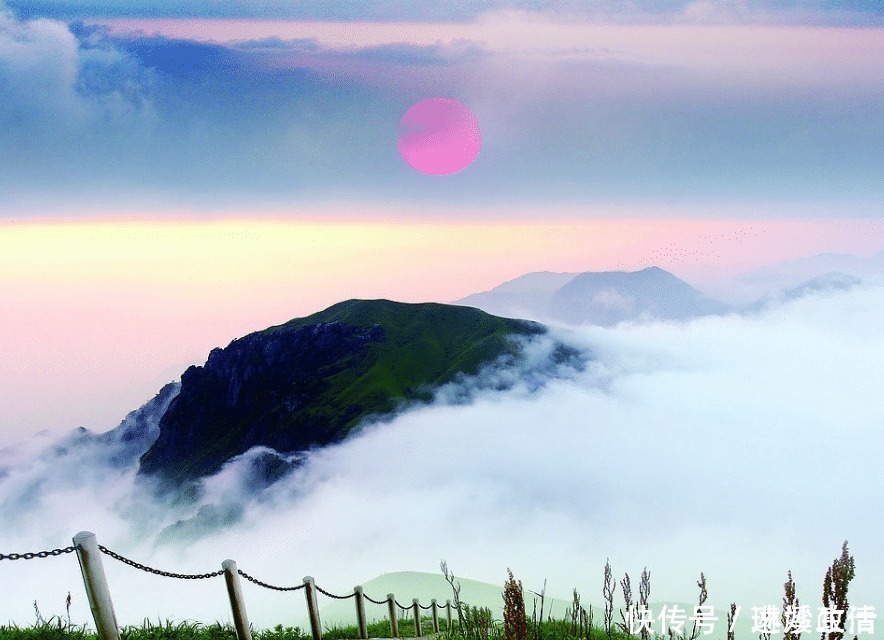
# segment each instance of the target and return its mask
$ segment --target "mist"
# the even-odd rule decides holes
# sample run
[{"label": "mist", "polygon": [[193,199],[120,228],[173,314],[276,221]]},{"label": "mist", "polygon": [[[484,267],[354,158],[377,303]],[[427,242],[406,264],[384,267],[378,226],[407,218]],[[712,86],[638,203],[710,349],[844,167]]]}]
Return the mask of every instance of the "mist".
[{"label": "mist", "polygon": [[[733,601],[747,607],[779,604],[787,571],[791,569],[802,603],[819,606],[823,574],[847,538],[858,569],[850,590],[850,604],[884,605],[879,534],[884,518],[876,505],[884,487],[880,466],[884,409],[880,388],[884,346],[884,286],[865,285],[773,304],[752,314],[702,318],[689,322],[626,324],[614,328],[558,327],[526,347],[526,364],[516,372],[493,368],[440,390],[434,403],[366,427],[345,443],[308,453],[292,473],[266,488],[255,487],[255,464],[266,451],[249,451],[206,480],[196,501],[157,499],[151,482],[134,474],[140,444],[112,442],[82,431],[59,438],[46,435],[0,452],[0,554],[67,546],[78,530],[93,530],[102,545],[167,572],[198,573],[216,571],[226,557],[235,559],[242,570],[274,585],[296,585],[309,574],[324,588],[341,594],[382,573],[404,570],[438,572],[441,558],[460,576],[502,585],[508,567],[528,588],[566,599],[575,586],[589,603],[599,603],[604,562],[609,558],[616,577],[652,570],[652,602],[695,602],[698,573],[705,572],[711,603],[722,606]],[[177,581],[142,573],[105,556],[104,561],[120,624],[138,624],[144,619],[231,620],[223,580]],[[92,623],[76,559],[64,557],[0,563],[0,622],[33,623],[35,599],[44,617],[62,613],[68,591],[74,623]],[[305,623],[303,594],[278,594],[244,584],[250,618],[257,627]],[[585,354],[581,365],[548,370],[549,354],[558,340]]]}]

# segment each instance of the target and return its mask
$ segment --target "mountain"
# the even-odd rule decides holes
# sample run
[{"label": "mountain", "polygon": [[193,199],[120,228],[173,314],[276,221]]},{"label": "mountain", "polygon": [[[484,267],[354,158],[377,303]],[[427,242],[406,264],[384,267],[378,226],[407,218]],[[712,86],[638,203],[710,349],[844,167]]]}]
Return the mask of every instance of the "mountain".
[{"label": "mountain", "polygon": [[[307,317],[253,333],[211,351],[204,366],[190,366],[182,375],[180,391],[160,420],[158,438],[140,459],[139,474],[158,477],[167,485],[179,485],[216,472],[227,461],[255,447],[266,447],[280,453],[298,453],[343,439],[367,417],[389,416],[406,403],[430,400],[438,386],[478,372],[482,366],[500,358],[515,358],[519,347],[510,337],[542,334],[546,329],[532,322],[495,317],[477,309],[441,304],[408,304],[382,300],[349,300]],[[266,454],[276,459],[261,460],[271,476],[286,472],[284,460],[272,452]]]},{"label": "mountain", "polygon": [[833,290],[849,288],[861,283],[869,284],[884,281],[884,250],[868,258],[850,254],[828,253],[813,255],[759,268],[739,275],[728,281],[719,284],[715,295],[732,303],[757,308],[772,300],[794,299],[815,291]]},{"label": "mountain", "polygon": [[687,319],[704,315],[723,313],[728,310],[723,304],[707,298],[687,283],[659,267],[650,267],[636,272],[589,272],[576,274],[530,273],[503,284],[487,292],[471,295],[456,303],[478,307],[490,313],[511,317],[522,317],[544,322],[613,326],[620,322],[650,319]]},{"label": "mountain", "polygon": [[573,273],[533,272],[504,283],[489,291],[471,295],[456,302],[458,304],[477,307],[500,316],[537,319],[543,317],[555,292],[580,274]]}]

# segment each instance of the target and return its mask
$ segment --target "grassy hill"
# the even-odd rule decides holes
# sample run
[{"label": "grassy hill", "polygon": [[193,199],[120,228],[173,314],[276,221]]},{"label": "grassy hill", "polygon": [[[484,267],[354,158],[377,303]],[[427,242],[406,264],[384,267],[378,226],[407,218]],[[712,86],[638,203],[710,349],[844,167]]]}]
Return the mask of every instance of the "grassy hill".
[{"label": "grassy hill", "polygon": [[180,392],[160,421],[160,436],[140,460],[140,473],[159,476],[174,486],[215,472],[229,459],[261,444],[281,452],[298,452],[341,440],[368,417],[388,416],[410,402],[431,400],[435,388],[462,375],[476,374],[482,366],[500,358],[517,358],[518,346],[510,337],[543,333],[543,326],[531,322],[496,317],[474,308],[432,303],[409,304],[383,300],[349,300],[307,317],[297,319],[239,338],[223,349],[214,349],[203,367],[190,367],[182,376]]}]

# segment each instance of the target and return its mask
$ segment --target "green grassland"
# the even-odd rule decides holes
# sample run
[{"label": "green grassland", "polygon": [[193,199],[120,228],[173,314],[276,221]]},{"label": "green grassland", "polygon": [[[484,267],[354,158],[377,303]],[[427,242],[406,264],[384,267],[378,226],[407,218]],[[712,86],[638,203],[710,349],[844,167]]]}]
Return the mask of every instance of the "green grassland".
[{"label": "green grassland", "polygon": [[[433,388],[453,380],[460,374],[471,375],[477,373],[481,366],[502,356],[516,355],[515,345],[508,339],[514,335],[532,335],[544,332],[543,326],[525,321],[496,317],[474,308],[433,303],[411,304],[382,300],[347,300],[318,313],[264,330],[263,334],[302,328],[310,325],[336,321],[363,328],[379,325],[385,329],[385,341],[370,344],[365,353],[354,357],[353,366],[343,367],[325,379],[329,386],[322,403],[314,407],[317,414],[336,410],[356,404],[364,410],[360,414],[384,414],[394,409],[397,399],[430,399]],[[341,415],[345,429],[352,428],[361,418]]]},{"label": "green grassland", "polygon": [[[121,640],[237,640],[233,625],[220,623],[202,624],[191,622],[174,622],[154,623],[146,621],[140,626],[128,626],[121,629]],[[84,627],[67,624],[58,617],[30,627],[0,626],[0,640],[99,640],[98,635]],[[548,620],[529,627],[529,640],[608,640],[600,628],[593,628],[590,636],[575,633],[568,620]],[[449,632],[444,617],[440,617],[440,631],[438,640],[502,640],[501,620],[494,621],[494,626],[483,629],[459,629],[456,621]],[[270,629],[252,629],[252,640],[313,640],[310,631],[297,627],[284,627],[280,626]],[[323,632],[323,640],[355,640],[359,638],[358,627],[352,626],[326,626]],[[368,624],[368,634],[370,638],[389,638],[391,634],[389,621],[379,620]],[[411,619],[399,619],[399,638],[414,638],[414,625]],[[421,623],[424,637],[433,636],[431,619],[427,616]],[[615,640],[626,640],[626,636],[617,633]]]}]

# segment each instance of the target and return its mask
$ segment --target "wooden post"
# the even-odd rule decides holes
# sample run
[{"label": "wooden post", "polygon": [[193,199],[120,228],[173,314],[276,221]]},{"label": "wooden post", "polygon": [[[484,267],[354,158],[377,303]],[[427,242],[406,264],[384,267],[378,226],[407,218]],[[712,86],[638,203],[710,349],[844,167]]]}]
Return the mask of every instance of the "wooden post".
[{"label": "wooden post", "polygon": [[354,587],[357,615],[357,622],[360,636],[363,640],[368,638],[367,624],[365,612],[364,595],[363,587],[361,586]]},{"label": "wooden post", "polygon": [[222,564],[223,571],[231,606],[236,633],[238,640],[251,640],[250,627],[242,594],[236,562],[230,559],[226,559]]},{"label": "wooden post", "polygon": [[436,599],[432,599],[431,603],[432,621],[434,633],[439,633],[440,631],[439,627],[438,612],[438,607]]},{"label": "wooden post", "polygon": [[446,601],[446,618],[448,627],[447,632],[451,634],[452,626],[452,620],[451,603],[450,599]]},{"label": "wooden post", "polygon": [[101,555],[95,534],[91,532],[81,531],[72,538],[76,550],[84,581],[87,596],[100,640],[120,640],[120,634],[102,562]]},{"label": "wooden post", "polygon": [[389,615],[391,628],[391,637],[395,638],[399,638],[398,623],[396,609],[395,596],[391,593],[387,595]]},{"label": "wooden post", "polygon": [[322,640],[322,632],[314,580],[311,576],[303,577],[303,582],[305,586],[305,591],[313,640]]},{"label": "wooden post", "polygon": [[415,630],[415,637],[418,638],[422,636],[421,630],[420,613],[420,609],[419,600],[416,598],[414,598],[412,607],[413,611],[414,624]]}]

